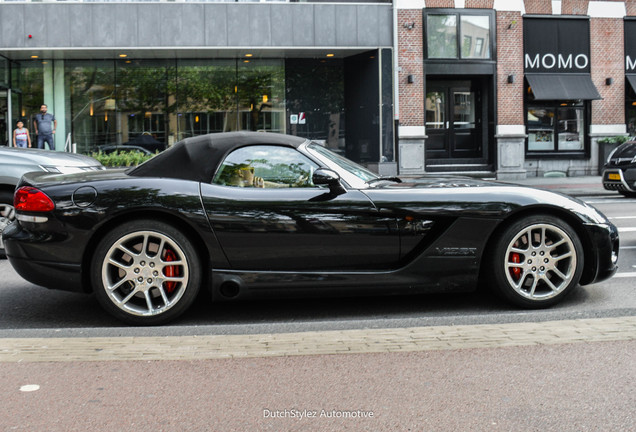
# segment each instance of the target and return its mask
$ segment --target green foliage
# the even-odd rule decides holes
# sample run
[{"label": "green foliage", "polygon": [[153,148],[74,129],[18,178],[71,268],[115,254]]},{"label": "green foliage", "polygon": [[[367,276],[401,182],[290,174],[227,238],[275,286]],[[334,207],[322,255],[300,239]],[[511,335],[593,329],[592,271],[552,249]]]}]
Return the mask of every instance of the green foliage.
[{"label": "green foliage", "polygon": [[612,136],[614,137],[609,137],[601,139],[598,142],[602,144],[617,144],[619,145],[629,140],[629,136]]},{"label": "green foliage", "polygon": [[107,167],[129,167],[138,165],[153,157],[155,155],[148,155],[135,151],[115,151],[111,153],[95,152],[90,154],[90,156],[99,161],[103,165]]}]

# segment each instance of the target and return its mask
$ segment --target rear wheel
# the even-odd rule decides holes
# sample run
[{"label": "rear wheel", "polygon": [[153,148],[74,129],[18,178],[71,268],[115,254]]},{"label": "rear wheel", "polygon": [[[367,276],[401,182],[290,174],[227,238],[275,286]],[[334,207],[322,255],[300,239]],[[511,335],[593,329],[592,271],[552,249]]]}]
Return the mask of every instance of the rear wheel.
[{"label": "rear wheel", "polygon": [[540,308],[555,304],[568,294],[579,282],[583,268],[583,250],[582,245],[575,231],[564,221],[556,217],[537,215],[523,218],[507,227],[499,237],[490,261],[491,275],[490,279],[494,289],[506,299],[519,306],[530,308]]},{"label": "rear wheel", "polygon": [[148,220],[139,220],[123,224],[109,232],[100,242],[92,259],[91,272],[92,283],[98,301],[109,313],[126,322],[137,325],[155,325],[165,323],[176,318],[186,311],[195,299],[200,288],[201,278],[201,266],[195,249],[190,241],[182,232],[170,225],[163,222]]},{"label": "rear wheel", "polygon": [[8,191],[0,191],[0,258],[5,258],[6,256],[4,247],[4,243],[2,239],[2,233],[7,226],[15,219],[15,210],[13,206],[13,193]]}]

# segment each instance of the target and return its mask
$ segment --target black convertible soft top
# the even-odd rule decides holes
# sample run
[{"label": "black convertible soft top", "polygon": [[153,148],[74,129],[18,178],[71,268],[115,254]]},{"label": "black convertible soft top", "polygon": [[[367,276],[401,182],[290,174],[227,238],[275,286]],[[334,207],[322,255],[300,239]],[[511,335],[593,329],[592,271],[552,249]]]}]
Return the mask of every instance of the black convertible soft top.
[{"label": "black convertible soft top", "polygon": [[308,139],[289,135],[257,132],[229,132],[227,133],[217,133],[188,138],[175,144],[170,148],[142,164],[129,170],[127,175],[142,177],[166,177],[210,183],[217,167],[225,158],[228,153],[237,148],[257,144],[289,146],[296,148]]}]

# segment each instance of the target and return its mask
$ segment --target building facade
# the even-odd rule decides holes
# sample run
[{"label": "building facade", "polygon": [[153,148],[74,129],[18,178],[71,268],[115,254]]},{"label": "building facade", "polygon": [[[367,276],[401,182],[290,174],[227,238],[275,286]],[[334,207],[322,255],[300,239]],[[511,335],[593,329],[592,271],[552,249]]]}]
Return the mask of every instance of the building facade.
[{"label": "building facade", "polygon": [[383,174],[472,173],[510,180],[556,172],[572,175],[596,174],[610,148],[606,138],[636,134],[636,0],[616,1],[560,0],[498,0],[290,1],[99,1],[0,1],[0,144],[7,143],[18,118],[30,127],[41,103],[46,103],[59,121],[55,148],[65,150],[74,142],[79,152],[88,152],[106,144],[123,144],[147,136],[166,146],[191,135],[234,130],[263,130],[303,136],[324,142],[327,146]]},{"label": "building facade", "polygon": [[393,11],[391,3],[192,2],[103,2],[0,2],[0,105],[3,142],[7,142],[17,119],[23,119],[29,127],[41,104],[45,102],[58,121],[55,147],[60,151],[73,142],[82,153],[104,144],[122,144],[146,135],[166,146],[187,137],[206,133],[239,130],[270,131],[304,136],[323,141],[329,147],[365,164],[394,163],[394,139],[392,72]]},{"label": "building facade", "polygon": [[494,173],[499,179],[516,179],[556,172],[570,176],[596,174],[610,148],[605,142],[608,137],[636,135],[635,122],[636,111],[635,96],[636,1],[529,0],[397,0],[398,18],[397,26],[399,58],[399,101],[398,156],[400,173],[440,172],[463,172]]}]

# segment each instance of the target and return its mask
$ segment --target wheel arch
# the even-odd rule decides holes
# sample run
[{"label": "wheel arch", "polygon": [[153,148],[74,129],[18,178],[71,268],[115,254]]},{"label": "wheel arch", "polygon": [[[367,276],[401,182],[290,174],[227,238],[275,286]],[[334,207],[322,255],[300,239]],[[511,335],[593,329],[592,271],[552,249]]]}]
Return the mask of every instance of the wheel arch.
[{"label": "wheel arch", "polygon": [[[88,242],[82,260],[82,268],[89,271],[82,271],[82,284],[84,291],[89,292],[93,291],[90,275],[90,271],[91,261],[98,244],[104,236],[116,226],[122,223],[143,219],[150,219],[163,222],[169,224],[178,229],[191,241],[199,256],[202,268],[206,269],[210,260],[210,255],[204,242],[190,223],[180,217],[170,213],[158,210],[150,210],[144,209],[121,214],[111,219],[97,229]],[[209,272],[204,270],[201,275],[203,287],[209,287]]]},{"label": "wheel arch", "polygon": [[594,249],[592,240],[579,219],[571,213],[559,207],[541,206],[534,206],[525,208],[510,215],[502,221],[492,233],[486,243],[484,253],[481,261],[479,281],[484,280],[484,273],[487,269],[485,263],[489,262],[494,249],[493,246],[498,240],[502,233],[507,227],[521,219],[528,216],[545,215],[559,218],[566,222],[577,234],[581,242],[583,249],[583,272],[580,280],[580,284],[584,284],[594,278],[597,272],[598,260]]},{"label": "wheel arch", "polygon": [[5,184],[0,184],[0,192],[5,192],[9,193],[13,195],[15,191],[16,186],[15,185]]}]

